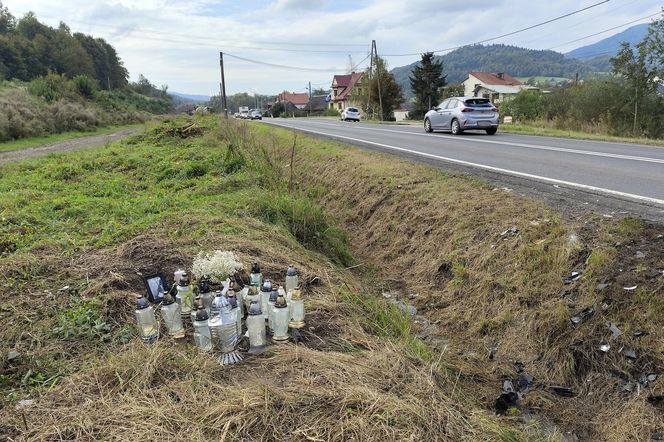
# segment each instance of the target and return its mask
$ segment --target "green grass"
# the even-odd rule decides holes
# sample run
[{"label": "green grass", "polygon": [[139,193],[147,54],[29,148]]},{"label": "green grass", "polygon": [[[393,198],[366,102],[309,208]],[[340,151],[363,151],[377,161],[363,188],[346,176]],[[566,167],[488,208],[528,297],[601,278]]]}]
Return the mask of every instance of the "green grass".
[{"label": "green grass", "polygon": [[664,140],[651,139],[647,138],[627,137],[623,137],[601,134],[595,134],[586,132],[566,130],[536,126],[528,124],[519,123],[517,124],[501,124],[499,128],[499,132],[519,134],[557,137],[562,138],[576,139],[625,143],[642,144],[656,146],[664,146]]},{"label": "green grass", "polygon": [[94,131],[84,132],[77,131],[67,132],[39,137],[30,138],[26,138],[8,142],[0,143],[0,152],[25,149],[29,148],[38,147],[47,144],[73,139],[90,136],[107,134],[119,131],[125,129],[142,127],[142,124],[133,124],[129,125],[123,125],[106,127]]}]

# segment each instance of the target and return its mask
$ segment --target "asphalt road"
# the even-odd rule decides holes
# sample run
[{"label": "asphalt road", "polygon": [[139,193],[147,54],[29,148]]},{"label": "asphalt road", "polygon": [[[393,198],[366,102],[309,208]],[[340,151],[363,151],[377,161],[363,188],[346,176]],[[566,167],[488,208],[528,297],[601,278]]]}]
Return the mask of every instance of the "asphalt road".
[{"label": "asphalt road", "polygon": [[460,136],[443,133],[426,134],[421,126],[384,125],[343,122],[329,119],[264,119],[265,123],[291,128],[369,148],[389,152],[444,167],[459,168],[481,175],[504,178],[510,183],[537,183],[539,188],[545,188],[562,198],[573,198],[578,194],[580,200],[609,201],[608,208],[621,209],[661,221],[664,217],[664,148],[644,145],[591,141],[500,133],[490,137],[482,132],[467,132]]}]

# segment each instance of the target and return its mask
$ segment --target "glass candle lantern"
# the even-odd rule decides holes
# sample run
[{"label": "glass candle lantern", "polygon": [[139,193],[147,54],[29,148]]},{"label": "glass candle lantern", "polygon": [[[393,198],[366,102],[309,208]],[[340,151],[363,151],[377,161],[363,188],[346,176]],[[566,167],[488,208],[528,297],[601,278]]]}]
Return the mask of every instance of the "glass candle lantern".
[{"label": "glass candle lantern", "polygon": [[244,302],[247,312],[252,302],[257,302],[260,304],[261,300],[260,295],[258,291],[258,288],[254,286],[250,286],[248,289],[247,294],[244,298]]},{"label": "glass candle lantern", "polygon": [[280,343],[287,342],[289,338],[288,333],[288,327],[290,316],[288,306],[286,300],[283,296],[279,296],[276,301],[273,310],[273,341]]},{"label": "glass candle lantern", "polygon": [[305,317],[304,305],[299,287],[293,288],[290,304],[290,318],[289,327],[291,328],[300,329],[304,327],[305,323],[304,319]]},{"label": "glass candle lantern", "polygon": [[260,303],[253,301],[249,308],[246,323],[249,335],[249,339],[250,347],[248,351],[251,354],[255,354],[263,352],[267,343],[266,338],[265,321],[264,323],[263,314],[260,308]]},{"label": "glass candle lantern", "polygon": [[250,285],[254,286],[255,287],[261,287],[262,283],[262,275],[261,270],[258,264],[259,263],[253,263],[250,275]]},{"label": "glass candle lantern", "polygon": [[[221,364],[225,365],[239,363],[242,359],[241,355],[236,350],[236,346],[239,340],[237,328],[237,307],[233,309],[230,298],[221,298],[227,301],[221,305],[220,321],[221,325],[219,329],[218,338],[218,342],[222,355],[219,360]],[[235,301],[234,296],[232,301]]]},{"label": "glass candle lantern", "polygon": [[189,283],[189,279],[187,274],[183,273],[180,277],[179,281],[177,284],[177,290],[176,299],[181,309],[181,313],[183,317],[188,317],[194,307],[193,305],[194,297],[192,288]]},{"label": "glass candle lantern", "polygon": [[180,282],[182,275],[186,275],[186,271],[182,269],[179,269],[174,272],[174,280],[175,284],[178,284]]},{"label": "glass candle lantern", "polygon": [[196,319],[197,311],[199,306],[202,306],[202,299],[199,294],[194,299],[193,303],[193,307],[190,314],[191,320],[192,325]]},{"label": "glass candle lantern", "polygon": [[285,284],[285,288],[286,294],[289,294],[294,288],[299,286],[298,276],[298,272],[294,266],[290,265],[287,270]]},{"label": "glass candle lantern", "polygon": [[205,308],[199,304],[193,324],[194,328],[194,341],[201,351],[208,352],[212,351],[213,347],[211,333],[208,321],[209,317]]},{"label": "glass candle lantern", "polygon": [[228,298],[231,309],[231,314],[235,317],[236,321],[236,326],[238,337],[238,341],[241,337],[242,333],[242,317],[240,305],[237,299],[236,293],[232,290],[229,290],[228,294]]},{"label": "glass candle lantern", "polygon": [[211,288],[209,283],[209,279],[207,276],[203,276],[199,283],[198,287],[199,291],[199,295],[201,298],[204,307],[207,311],[209,316],[211,305],[215,295]]},{"label": "glass candle lantern", "polygon": [[262,285],[260,290],[261,308],[263,312],[264,316],[264,320],[267,321],[268,317],[268,311],[267,313],[269,297],[272,291],[272,284],[269,280],[265,280]]},{"label": "glass candle lantern", "polygon": [[279,294],[278,290],[273,290],[270,295],[270,297],[268,301],[268,329],[270,333],[273,333],[273,320],[274,306],[279,295]]},{"label": "glass candle lantern", "polygon": [[141,295],[137,295],[136,304],[135,315],[139,331],[139,335],[144,342],[149,343],[155,342],[159,336],[159,328],[154,313],[154,311],[149,301]]},{"label": "glass candle lantern", "polygon": [[167,328],[169,335],[175,338],[183,338],[185,335],[182,319],[180,305],[176,303],[170,292],[165,297],[161,309],[161,316],[166,328]]}]

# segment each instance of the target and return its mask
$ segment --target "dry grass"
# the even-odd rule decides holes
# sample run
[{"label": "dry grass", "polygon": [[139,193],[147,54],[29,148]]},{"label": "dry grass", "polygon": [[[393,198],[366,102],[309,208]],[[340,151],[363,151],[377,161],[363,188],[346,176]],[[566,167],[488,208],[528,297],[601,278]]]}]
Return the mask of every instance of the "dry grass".
[{"label": "dry grass", "polygon": [[[662,312],[662,279],[645,276],[662,268],[661,227],[630,220],[595,220],[591,215],[579,221],[564,221],[548,207],[490,187],[469,177],[452,176],[409,162],[299,135],[297,176],[302,190],[315,189],[314,195],[340,222],[352,236],[352,250],[357,261],[364,266],[366,279],[372,281],[374,292],[398,289],[402,294],[419,293],[413,301],[421,313],[440,326],[437,332],[450,343],[446,363],[460,372],[460,386],[489,408],[499,391],[503,379],[515,378],[514,361],[524,362],[526,372],[535,377],[537,389],[524,400],[538,416],[551,418],[562,429],[589,440],[620,440],[621,435],[662,431],[663,412],[644,402],[646,394],[631,399],[620,391],[625,382],[637,380],[643,371],[664,372],[664,353],[657,341],[664,337],[656,315]],[[611,336],[605,322],[616,323],[624,333],[612,343],[613,349],[607,356],[598,350],[600,342]],[[594,317],[575,328],[570,325],[571,315],[593,304],[596,310]],[[628,399],[631,406],[629,413],[607,427],[600,418],[624,407]],[[557,397],[549,392],[552,385],[570,386],[576,393],[574,400]],[[636,349],[639,358],[633,363],[616,351],[622,346]],[[584,270],[584,278],[567,286],[562,280],[574,270]],[[265,136],[278,138],[283,146],[292,143],[292,135],[281,131]],[[641,288],[636,293],[626,293],[621,287],[638,283]],[[631,333],[638,328],[651,333],[644,338],[634,338]],[[661,381],[649,387],[647,394],[656,394],[661,388]],[[647,252],[645,261],[633,258],[636,250]],[[611,285],[600,293],[595,288],[600,281]],[[514,226],[519,230],[515,235],[502,233]],[[497,349],[493,360],[487,357],[493,347]]]}]

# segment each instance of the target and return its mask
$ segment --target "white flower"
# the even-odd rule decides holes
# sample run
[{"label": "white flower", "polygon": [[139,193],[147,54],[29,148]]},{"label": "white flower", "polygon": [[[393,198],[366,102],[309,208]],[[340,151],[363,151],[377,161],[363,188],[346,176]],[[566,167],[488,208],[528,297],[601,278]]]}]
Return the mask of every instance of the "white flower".
[{"label": "white flower", "polygon": [[205,276],[209,277],[213,283],[220,283],[236,272],[244,267],[233,252],[217,250],[211,253],[205,252],[199,252],[192,264],[192,273],[198,278]]}]

